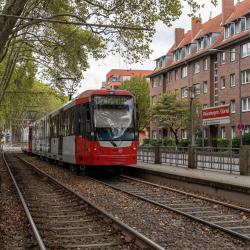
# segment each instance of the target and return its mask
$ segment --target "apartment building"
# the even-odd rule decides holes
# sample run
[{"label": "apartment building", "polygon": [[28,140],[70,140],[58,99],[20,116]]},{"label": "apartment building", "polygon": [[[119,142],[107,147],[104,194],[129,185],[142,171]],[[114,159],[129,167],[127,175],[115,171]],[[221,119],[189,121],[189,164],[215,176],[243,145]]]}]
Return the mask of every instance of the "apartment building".
[{"label": "apartment building", "polygon": [[[169,91],[174,91],[178,94],[179,98],[187,98],[190,92],[191,87],[195,89],[196,96],[201,104],[203,108],[218,106],[225,104],[230,104],[230,123],[217,125],[201,126],[206,137],[211,138],[233,138],[240,133],[237,128],[239,123],[244,124],[245,128],[243,132],[250,131],[250,0],[241,1],[234,5],[234,0],[222,0],[222,13],[204,23],[201,18],[191,18],[191,30],[186,32],[181,28],[175,28],[175,42],[166,54],[156,60],[156,68],[150,76],[150,95],[152,104],[160,94]],[[151,138],[160,138],[169,135],[168,131],[158,128],[157,125],[152,123],[150,127],[150,134]],[[187,138],[188,131],[184,129],[179,133],[182,138]]]},{"label": "apartment building", "polygon": [[152,70],[135,70],[129,69],[131,70],[123,69],[113,69],[107,73],[106,78],[106,83],[105,81],[102,85],[102,88],[109,89],[117,89],[124,81],[128,81],[129,80],[133,77],[136,76],[140,76],[145,77],[153,72]]}]

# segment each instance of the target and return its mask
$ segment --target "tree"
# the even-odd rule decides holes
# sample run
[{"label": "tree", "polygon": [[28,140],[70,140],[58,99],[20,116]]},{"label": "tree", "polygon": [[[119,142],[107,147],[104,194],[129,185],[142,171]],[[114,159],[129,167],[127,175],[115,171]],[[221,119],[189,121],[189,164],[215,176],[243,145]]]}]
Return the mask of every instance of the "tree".
[{"label": "tree", "polygon": [[189,116],[189,108],[188,101],[187,99],[183,100],[181,100],[177,97],[175,93],[165,93],[163,94],[157,98],[156,102],[151,106],[150,113],[151,120],[157,122],[158,126],[165,128],[169,130],[173,133],[175,138],[176,144],[177,145],[179,141],[178,138],[178,132],[180,128],[186,127],[188,126]]},{"label": "tree", "polygon": [[[59,77],[75,77],[78,81],[82,77],[82,73],[88,68],[88,61],[89,57],[98,58],[102,58],[109,52],[115,53],[118,52],[132,62],[138,62],[148,57],[151,52],[149,46],[155,32],[154,25],[160,20],[168,26],[181,15],[183,6],[183,1],[179,0],[172,1],[166,0],[144,0],[146,1],[132,0],[128,1],[122,0],[60,0],[53,1],[49,0],[0,0],[0,65],[4,59],[10,62],[6,66],[4,74],[0,81],[0,102],[11,78],[15,65],[26,60],[34,62],[39,69],[39,73],[49,78],[50,80]],[[191,13],[196,12],[199,7],[198,0],[186,0],[192,9]],[[27,55],[27,51],[32,53]],[[211,0],[213,3],[217,0]]]},{"label": "tree", "polygon": [[[5,128],[12,128],[12,132],[17,135],[20,133],[20,129],[28,124],[28,123],[41,117],[45,114],[57,108],[67,101],[67,98],[59,93],[49,86],[40,82],[36,80],[35,75],[36,71],[32,62],[27,62],[22,64],[17,65],[16,69],[14,70],[12,78],[8,87],[2,103],[0,105],[0,131]],[[1,65],[0,67],[0,73],[1,71]]]},{"label": "tree", "polygon": [[128,81],[125,81],[121,86],[122,89],[125,89],[129,91],[135,96],[137,105],[137,111],[139,115],[139,129],[140,131],[147,127],[149,123],[149,112],[148,114],[150,104],[149,95],[149,91],[148,82],[143,77],[139,76],[137,76]]}]

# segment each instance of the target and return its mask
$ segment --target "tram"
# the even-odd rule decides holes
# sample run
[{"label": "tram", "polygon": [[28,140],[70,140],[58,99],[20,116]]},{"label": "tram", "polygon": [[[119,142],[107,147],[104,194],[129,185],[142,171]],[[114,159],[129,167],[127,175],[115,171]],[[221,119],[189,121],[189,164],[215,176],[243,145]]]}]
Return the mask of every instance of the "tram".
[{"label": "tram", "polygon": [[138,140],[136,105],[134,96],[126,90],[90,90],[82,93],[76,98],[57,110],[45,116],[31,124],[22,131],[22,139],[23,151],[29,152],[36,155],[61,162],[68,163],[75,167],[83,168],[87,166],[115,166],[136,164],[137,160]]}]

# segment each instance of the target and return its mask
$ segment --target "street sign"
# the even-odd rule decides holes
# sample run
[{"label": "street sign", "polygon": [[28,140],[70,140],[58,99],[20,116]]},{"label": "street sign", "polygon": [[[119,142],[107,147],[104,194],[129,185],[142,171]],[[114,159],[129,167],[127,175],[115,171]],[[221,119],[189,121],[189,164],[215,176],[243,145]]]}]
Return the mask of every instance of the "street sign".
[{"label": "street sign", "polygon": [[237,129],[240,131],[244,131],[245,127],[246,126],[242,123],[240,123],[237,125]]},{"label": "street sign", "polygon": [[227,124],[230,123],[230,105],[221,105],[223,106],[218,106],[214,107],[206,108],[202,110],[202,121],[204,126],[211,125],[223,124]]}]

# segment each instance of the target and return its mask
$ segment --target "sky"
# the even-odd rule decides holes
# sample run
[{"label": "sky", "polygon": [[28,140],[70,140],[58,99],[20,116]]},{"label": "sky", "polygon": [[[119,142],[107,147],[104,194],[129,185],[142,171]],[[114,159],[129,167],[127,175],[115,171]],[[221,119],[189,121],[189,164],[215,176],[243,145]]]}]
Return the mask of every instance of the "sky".
[{"label": "sky", "polygon": [[[180,27],[185,29],[185,32],[191,28],[191,19],[187,15],[189,12],[189,7],[185,6],[181,17],[173,23],[172,27],[168,27],[161,23],[156,24],[156,32],[154,36],[153,40],[150,46],[153,51],[150,58],[140,63],[134,64],[128,64],[122,60],[119,54],[111,56],[107,56],[106,58],[100,60],[96,60],[90,59],[90,67],[84,74],[84,78],[81,83],[81,87],[79,88],[78,93],[82,92],[89,89],[97,89],[101,88],[102,81],[105,81],[106,75],[111,69],[138,69],[153,70],[155,67],[155,59],[165,54],[169,49],[174,42],[174,29]],[[207,0],[200,0],[199,3],[204,3],[207,5],[196,14],[201,14],[202,22],[206,22],[209,18],[211,12],[213,17],[221,13],[221,0],[217,1],[220,3],[216,6],[214,6]]]}]

